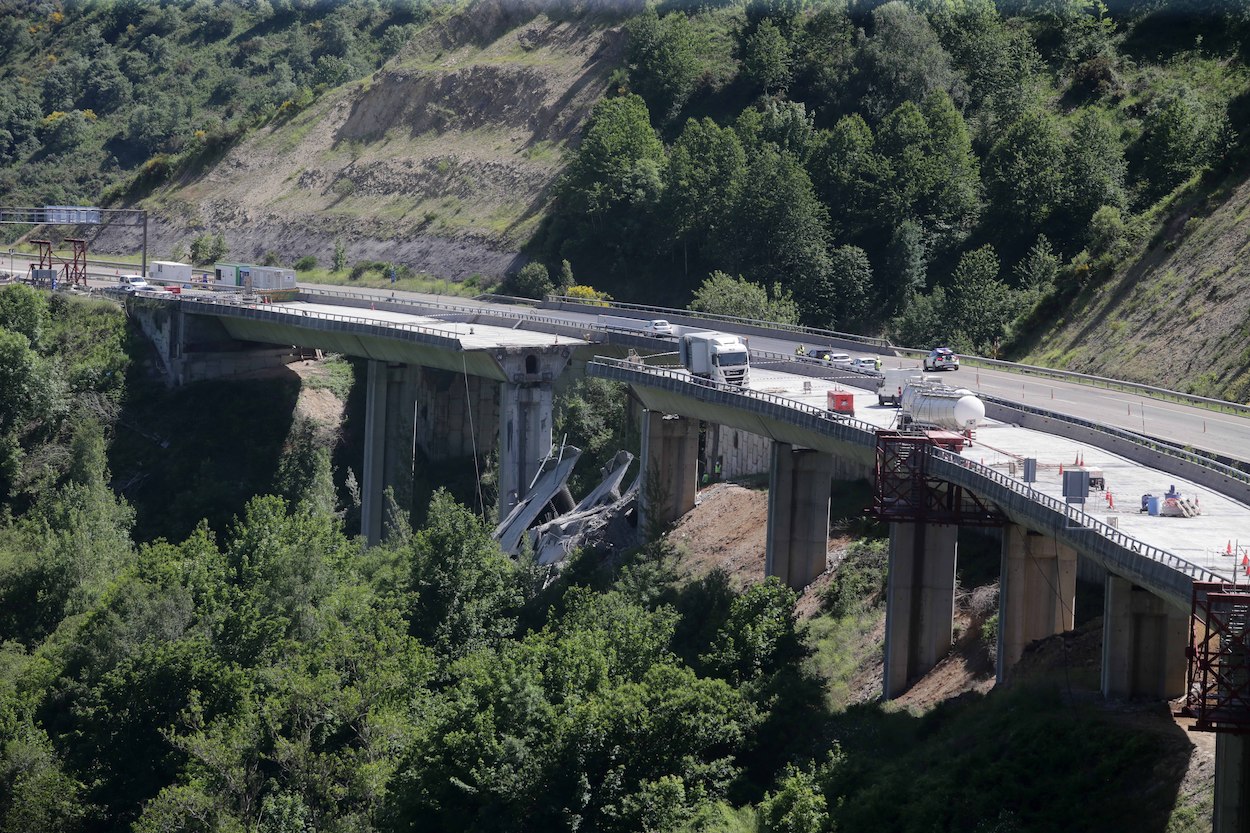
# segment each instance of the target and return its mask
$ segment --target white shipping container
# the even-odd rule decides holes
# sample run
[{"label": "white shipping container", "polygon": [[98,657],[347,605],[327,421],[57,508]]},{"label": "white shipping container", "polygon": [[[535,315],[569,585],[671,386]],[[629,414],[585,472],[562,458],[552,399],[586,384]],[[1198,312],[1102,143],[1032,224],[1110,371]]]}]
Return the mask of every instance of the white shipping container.
[{"label": "white shipping container", "polygon": [[192,266],[181,262],[159,261],[149,261],[148,277],[152,280],[160,282],[179,283],[192,282]]}]

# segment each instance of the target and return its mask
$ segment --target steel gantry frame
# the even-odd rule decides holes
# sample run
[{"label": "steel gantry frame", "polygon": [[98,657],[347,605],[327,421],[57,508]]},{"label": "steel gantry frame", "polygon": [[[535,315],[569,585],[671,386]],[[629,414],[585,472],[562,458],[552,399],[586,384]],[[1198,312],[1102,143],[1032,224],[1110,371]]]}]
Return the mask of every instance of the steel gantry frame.
[{"label": "steel gantry frame", "polygon": [[1250,617],[1250,589],[1232,584],[1195,581],[1193,592],[1186,698],[1179,714],[1195,719],[1194,730],[1250,735],[1250,640],[1247,633],[1247,624]]},{"label": "steel gantry frame", "polygon": [[[142,224],[141,274],[147,275],[148,214],[147,209],[118,209],[87,207],[54,206],[34,207],[10,207],[0,206],[0,224],[15,224],[41,226],[52,225],[94,225],[104,227],[119,219],[133,218],[135,225]],[[83,239],[64,238],[75,246],[71,261],[58,258],[65,266],[66,281],[86,284],[87,243]],[[48,266],[44,266],[44,251],[40,245],[40,268],[54,268],[55,260],[48,260]],[[46,244],[51,255],[51,243],[45,240],[30,240],[35,244]]]},{"label": "steel gantry frame", "polygon": [[974,493],[929,474],[927,463],[930,449],[939,447],[958,453],[965,440],[957,435],[887,431],[877,431],[876,466],[872,514],[881,521],[947,524],[989,527],[1003,526],[1008,520],[994,505],[983,501]]}]

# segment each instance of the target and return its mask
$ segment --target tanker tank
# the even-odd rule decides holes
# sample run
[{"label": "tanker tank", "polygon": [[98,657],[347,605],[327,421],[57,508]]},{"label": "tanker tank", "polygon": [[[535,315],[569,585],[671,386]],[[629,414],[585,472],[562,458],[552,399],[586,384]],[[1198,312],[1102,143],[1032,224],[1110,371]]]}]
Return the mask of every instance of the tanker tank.
[{"label": "tanker tank", "polygon": [[985,416],[985,407],[982,401],[967,389],[954,389],[938,383],[927,382],[910,382],[904,386],[901,399],[901,410],[910,415],[913,422],[961,432],[975,428]]}]

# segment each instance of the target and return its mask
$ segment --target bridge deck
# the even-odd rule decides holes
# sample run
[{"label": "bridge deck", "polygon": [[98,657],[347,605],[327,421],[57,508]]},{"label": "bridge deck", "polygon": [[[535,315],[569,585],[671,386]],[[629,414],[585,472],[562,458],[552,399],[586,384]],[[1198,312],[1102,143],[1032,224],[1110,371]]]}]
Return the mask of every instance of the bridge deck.
[{"label": "bridge deck", "polygon": [[[1250,553],[1250,507],[1178,477],[1143,466],[1096,447],[1048,434],[988,420],[977,431],[974,443],[963,452],[965,457],[1008,474],[1010,464],[1026,456],[1038,460],[1038,479],[1033,488],[1062,500],[1060,465],[1067,469],[1080,457],[1085,466],[1102,468],[1115,506],[1109,506],[1104,492],[1092,491],[1084,510],[1100,519],[1115,517],[1119,527],[1127,534],[1233,580],[1250,583],[1244,569],[1236,569],[1244,554]],[[752,368],[752,389],[793,399],[815,407],[824,407],[828,389],[850,390],[854,395],[856,418],[883,428],[894,426],[897,408],[878,405],[876,394],[810,377]],[[1203,515],[1191,518],[1150,516],[1139,511],[1142,494],[1162,496],[1172,484],[1185,497],[1198,500]],[[804,392],[804,382],[811,383],[811,392]],[[1231,542],[1235,555],[1225,554]],[[1016,477],[1022,474],[1017,464]]]}]

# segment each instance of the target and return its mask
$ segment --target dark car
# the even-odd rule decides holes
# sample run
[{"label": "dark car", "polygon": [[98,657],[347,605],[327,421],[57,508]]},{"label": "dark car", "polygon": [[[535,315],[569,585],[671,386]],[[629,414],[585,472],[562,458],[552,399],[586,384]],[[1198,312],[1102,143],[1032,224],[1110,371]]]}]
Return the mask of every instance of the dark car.
[{"label": "dark car", "polygon": [[959,357],[949,348],[943,347],[939,347],[932,350],[924,359],[924,370],[957,370],[959,367]]}]

